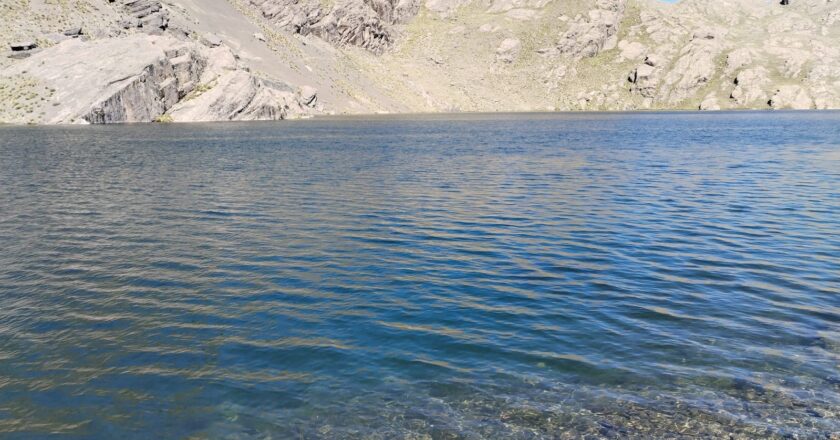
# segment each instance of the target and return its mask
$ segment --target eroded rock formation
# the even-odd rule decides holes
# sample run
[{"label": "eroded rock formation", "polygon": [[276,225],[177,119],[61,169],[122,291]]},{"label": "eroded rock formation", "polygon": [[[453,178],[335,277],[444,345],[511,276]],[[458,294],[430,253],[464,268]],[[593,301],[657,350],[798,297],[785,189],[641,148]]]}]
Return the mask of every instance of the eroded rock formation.
[{"label": "eroded rock formation", "polygon": [[[26,79],[38,89],[51,90],[55,93],[37,103],[38,122],[51,124],[148,122],[157,120],[200,121],[227,120],[275,120],[311,112],[309,107],[298,104],[296,96],[287,85],[259,78],[239,66],[230,50],[222,47],[212,49],[168,37],[137,34],[131,36],[93,41],[69,40],[38,53],[2,72],[0,76]],[[24,120],[10,122],[30,122]]]},{"label": "eroded rock formation", "polygon": [[362,47],[375,52],[380,52],[391,45],[395,37],[394,25],[415,15],[419,7],[418,0],[338,0],[331,3],[318,0],[250,0],[251,5],[257,8],[263,16],[270,20],[277,26],[283,29],[304,35],[312,34],[338,45],[350,45]]}]

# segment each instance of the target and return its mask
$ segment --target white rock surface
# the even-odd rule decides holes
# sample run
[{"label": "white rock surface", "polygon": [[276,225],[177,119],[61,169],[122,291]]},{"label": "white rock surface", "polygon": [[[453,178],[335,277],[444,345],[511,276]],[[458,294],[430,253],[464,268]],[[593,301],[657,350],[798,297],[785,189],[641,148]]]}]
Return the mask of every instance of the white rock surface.
[{"label": "white rock surface", "polygon": [[506,63],[512,63],[518,56],[521,50],[522,45],[520,40],[513,38],[507,38],[502,41],[496,50],[496,56],[497,60]]},{"label": "white rock surface", "polygon": [[50,103],[44,102],[43,113],[38,122],[54,124],[80,122],[101,123],[150,121],[164,113],[191,89],[203,68],[204,58],[191,46],[170,38],[142,35],[109,39],[87,42],[75,39],[62,42],[0,72],[0,77],[26,76],[55,91]]},{"label": "white rock surface", "polygon": [[618,26],[623,17],[626,5],[626,0],[601,0],[596,3],[596,8],[589,11],[586,17],[581,16],[576,18],[567,31],[562,34],[558,46],[559,52],[575,58],[594,57],[603,50],[615,47],[618,42],[614,40],[618,30]]},{"label": "white rock surface", "polygon": [[736,87],[732,91],[730,96],[738,106],[745,107],[765,105],[768,101],[767,88],[772,84],[768,76],[769,72],[763,66],[744,70],[739,73],[735,80]]},{"label": "white rock surface", "polygon": [[770,100],[770,106],[775,109],[786,109],[805,110],[814,108],[814,103],[812,99],[802,87],[797,85],[786,85],[779,88]]},{"label": "white rock surface", "polygon": [[268,81],[256,77],[244,71],[238,70],[224,73],[210,85],[208,90],[195,97],[190,97],[176,104],[168,113],[175,122],[195,122],[227,120],[229,121],[274,120],[286,119],[290,116],[298,116],[308,113],[299,104],[294,93]]},{"label": "white rock surface", "polygon": [[137,34],[127,37],[93,41],[69,40],[39,53],[0,72],[0,77],[25,77],[48,89],[54,90],[50,101],[43,101],[35,122],[51,124],[91,123],[152,122],[168,114],[178,121],[283,119],[291,115],[312,113],[310,108],[302,108],[288,86],[260,79],[237,67],[234,57],[227,48],[208,49],[203,46],[166,37]]}]

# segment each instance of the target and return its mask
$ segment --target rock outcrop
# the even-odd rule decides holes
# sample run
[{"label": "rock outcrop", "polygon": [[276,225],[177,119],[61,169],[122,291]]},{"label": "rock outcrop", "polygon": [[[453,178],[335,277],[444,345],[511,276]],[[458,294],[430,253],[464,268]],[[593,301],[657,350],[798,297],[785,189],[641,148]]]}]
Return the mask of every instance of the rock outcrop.
[{"label": "rock outcrop", "polygon": [[175,122],[189,121],[190,122],[227,120],[231,121],[272,120],[286,119],[291,115],[300,115],[309,113],[309,109],[288,86],[256,77],[242,70],[237,70],[224,73],[207,85],[205,90],[178,103],[168,113]]},{"label": "rock outcrop", "polygon": [[596,8],[589,11],[586,16],[580,15],[573,20],[568,29],[561,36],[557,47],[560,53],[577,58],[588,57],[593,57],[599,54],[602,50],[615,48],[618,43],[616,37],[619,25],[623,17],[626,6],[626,0],[597,0]]},{"label": "rock outcrop", "polygon": [[[10,122],[33,122],[53,124],[84,123],[97,124],[156,121],[171,113],[172,118],[181,121],[282,119],[290,116],[312,113],[312,108],[299,105],[289,86],[257,77],[238,66],[232,53],[226,48],[209,49],[203,46],[166,37],[139,34],[131,36],[93,41],[69,40],[45,50],[1,72],[0,77],[27,79],[34,89],[51,91],[49,96],[18,114],[4,115]],[[211,85],[219,85],[213,91]]]},{"label": "rock outcrop", "polygon": [[801,86],[795,85],[785,85],[778,89],[769,102],[770,106],[775,109],[786,109],[807,110],[814,108],[814,102],[807,92]]},{"label": "rock outcrop", "polygon": [[737,75],[734,81],[735,87],[731,92],[730,97],[737,105],[745,107],[758,106],[767,103],[768,99],[767,93],[767,89],[771,84],[768,70],[763,67],[755,67],[742,70]]},{"label": "rock outcrop", "polygon": [[[637,68],[630,73],[632,93],[644,99],[645,107],[662,108],[768,108],[830,108],[840,106],[837,94],[831,93],[836,87],[840,64],[840,51],[829,42],[840,29],[823,25],[840,7],[836,2],[818,1],[798,3],[795,8],[742,0],[730,0],[716,4],[714,8],[699,0],[683,0],[680,4],[660,10],[645,10],[640,15],[640,24],[630,29],[630,37],[642,40],[622,42],[624,47],[650,40],[657,42],[655,55],[659,60],[657,69]],[[814,100],[813,96],[819,96],[819,104]]]},{"label": "rock outcrop", "polygon": [[[169,12],[163,6],[159,0],[116,0],[120,2],[127,13],[129,17],[121,21],[122,27],[127,29],[133,27],[142,28],[145,32],[153,34],[160,34],[169,26]],[[113,3],[115,0],[108,0]]]},{"label": "rock outcrop", "polygon": [[339,46],[350,45],[361,47],[374,52],[381,52],[393,43],[395,36],[394,25],[414,16],[419,8],[419,2],[415,0],[340,0],[330,3],[326,3],[319,0],[250,0],[251,5],[259,10],[263,16],[282,29],[303,35],[314,35]]}]

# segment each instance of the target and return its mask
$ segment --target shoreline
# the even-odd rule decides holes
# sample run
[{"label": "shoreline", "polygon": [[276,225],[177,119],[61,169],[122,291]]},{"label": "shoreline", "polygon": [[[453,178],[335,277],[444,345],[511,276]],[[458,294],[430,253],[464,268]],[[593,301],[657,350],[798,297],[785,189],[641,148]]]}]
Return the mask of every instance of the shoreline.
[{"label": "shoreline", "polygon": [[409,120],[444,121],[473,120],[514,119],[518,118],[531,119],[535,117],[586,116],[633,115],[664,115],[671,114],[708,116],[739,114],[778,114],[782,115],[799,114],[825,114],[840,113],[840,108],[836,109],[758,109],[751,109],[702,110],[692,109],[653,109],[602,111],[510,111],[488,112],[425,112],[334,114],[312,115],[276,120],[259,120],[245,121],[225,120],[203,121],[181,121],[161,122],[157,121],[137,122],[121,122],[97,124],[83,123],[59,124],[18,123],[0,122],[0,127],[74,127],[97,126],[126,126],[143,125],[172,126],[206,124],[239,124],[272,123],[291,123],[307,121],[368,121]]}]

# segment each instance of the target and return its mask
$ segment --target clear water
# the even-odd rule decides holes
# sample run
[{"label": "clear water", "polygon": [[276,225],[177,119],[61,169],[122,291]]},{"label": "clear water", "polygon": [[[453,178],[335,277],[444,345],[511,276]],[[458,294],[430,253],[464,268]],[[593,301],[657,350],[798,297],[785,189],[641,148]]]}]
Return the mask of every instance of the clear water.
[{"label": "clear water", "polygon": [[82,127],[0,127],[0,438],[121,438],[562,438],[719,436],[826,438],[840,430],[840,113],[725,113],[713,114],[495,115],[299,121],[283,123]]}]

